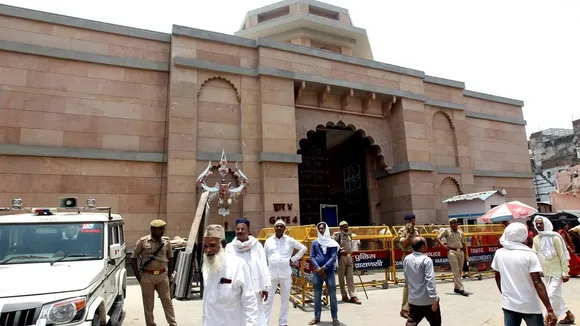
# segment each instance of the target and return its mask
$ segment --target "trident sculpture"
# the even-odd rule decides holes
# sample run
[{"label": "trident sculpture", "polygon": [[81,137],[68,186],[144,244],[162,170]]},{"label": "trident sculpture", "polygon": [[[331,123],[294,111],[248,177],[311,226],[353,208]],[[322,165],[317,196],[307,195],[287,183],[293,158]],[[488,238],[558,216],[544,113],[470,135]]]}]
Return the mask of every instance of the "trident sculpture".
[{"label": "trident sculpture", "polygon": [[218,172],[221,177],[221,183],[216,182],[215,186],[211,187],[206,184],[206,178],[213,174],[211,171],[212,165],[210,160],[207,167],[197,178],[197,182],[200,186],[202,191],[205,191],[209,193],[208,200],[208,205],[217,195],[218,199],[218,214],[225,216],[229,214],[232,203],[240,196],[242,196],[246,194],[249,184],[248,179],[242,171],[238,168],[236,162],[236,171],[233,173],[239,182],[239,187],[230,187],[231,182],[227,183],[225,179],[227,175],[231,170],[227,167],[227,160],[224,149],[222,153],[218,168]]}]

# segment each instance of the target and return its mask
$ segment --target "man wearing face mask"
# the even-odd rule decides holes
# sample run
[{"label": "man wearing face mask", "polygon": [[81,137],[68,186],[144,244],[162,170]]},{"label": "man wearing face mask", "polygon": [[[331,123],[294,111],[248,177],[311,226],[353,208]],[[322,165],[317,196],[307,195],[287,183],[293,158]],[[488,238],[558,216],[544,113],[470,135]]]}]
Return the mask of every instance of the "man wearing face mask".
[{"label": "man wearing face mask", "polygon": [[[404,216],[405,224],[405,228],[401,229],[398,234],[398,238],[402,248],[403,253],[402,260],[403,261],[405,260],[406,256],[412,253],[412,239],[421,235],[415,227],[415,214],[411,213]],[[403,289],[403,293],[402,304],[400,314],[402,318],[407,319],[409,311],[408,296],[408,285],[406,281]]]},{"label": "man wearing face mask", "polygon": [[236,236],[226,247],[226,251],[243,259],[247,264],[249,268],[253,286],[258,303],[258,326],[266,326],[266,316],[264,302],[268,300],[269,294],[269,288],[271,285],[271,279],[267,263],[264,249],[261,243],[254,237],[249,234],[250,221],[241,217],[236,222],[235,228]]},{"label": "man wearing face mask", "polygon": [[[279,326],[288,326],[287,319],[290,293],[292,282],[292,272],[290,264],[299,261],[308,249],[302,244],[293,238],[285,234],[286,227],[283,220],[277,220],[274,227],[276,233],[265,241],[264,248],[268,263],[271,279],[271,285],[269,289],[269,300],[265,302],[266,317],[268,325],[273,305],[273,297],[279,284],[280,286],[280,292],[281,304],[279,322]],[[292,255],[295,249],[299,251],[296,254]]]},{"label": "man wearing face mask", "polygon": [[224,227],[220,225],[209,225],[205,231],[203,239],[203,248],[204,252],[202,268],[204,286],[202,326],[258,326],[258,302],[253,288],[249,269],[246,263],[238,257],[227,253]]},{"label": "man wearing face mask", "polygon": [[564,241],[558,233],[553,231],[553,226],[549,219],[542,216],[536,216],[534,219],[535,227],[538,233],[534,238],[533,243],[533,248],[538,254],[542,267],[548,296],[553,309],[556,316],[567,315],[564,319],[559,321],[560,324],[571,324],[575,322],[575,317],[567,307],[563,297],[563,284],[569,281],[569,268],[568,263],[570,259],[570,254],[567,249]]}]

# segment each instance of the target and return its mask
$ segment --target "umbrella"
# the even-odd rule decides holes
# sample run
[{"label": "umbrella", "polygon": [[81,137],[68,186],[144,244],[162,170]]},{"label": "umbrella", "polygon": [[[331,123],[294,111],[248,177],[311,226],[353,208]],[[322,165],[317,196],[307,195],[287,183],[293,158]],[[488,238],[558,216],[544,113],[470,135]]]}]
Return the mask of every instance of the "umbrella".
[{"label": "umbrella", "polygon": [[529,217],[534,214],[537,213],[537,209],[534,208],[518,201],[513,201],[497,206],[490,210],[481,217],[481,220],[485,223],[495,223],[507,221],[511,221],[513,219],[521,219]]}]

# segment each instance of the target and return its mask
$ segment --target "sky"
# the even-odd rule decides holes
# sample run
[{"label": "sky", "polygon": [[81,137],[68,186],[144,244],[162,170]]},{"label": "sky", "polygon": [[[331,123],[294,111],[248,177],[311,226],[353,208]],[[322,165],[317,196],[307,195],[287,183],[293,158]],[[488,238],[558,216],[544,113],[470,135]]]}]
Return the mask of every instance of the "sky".
[{"label": "sky", "polygon": [[[580,93],[580,1],[492,0],[467,1],[463,0],[327,0],[323,1],[349,10],[354,25],[367,30],[375,60],[423,71],[429,75],[466,82],[466,89],[525,101],[524,118],[527,122],[526,130],[528,134],[547,128],[572,128],[572,119],[580,119],[580,102],[576,98]],[[105,22],[169,33],[173,24],[231,34],[239,29],[246,12],[276,2],[267,0],[224,0],[220,1],[182,0],[115,0],[84,1],[74,0],[0,0],[0,3]]]}]

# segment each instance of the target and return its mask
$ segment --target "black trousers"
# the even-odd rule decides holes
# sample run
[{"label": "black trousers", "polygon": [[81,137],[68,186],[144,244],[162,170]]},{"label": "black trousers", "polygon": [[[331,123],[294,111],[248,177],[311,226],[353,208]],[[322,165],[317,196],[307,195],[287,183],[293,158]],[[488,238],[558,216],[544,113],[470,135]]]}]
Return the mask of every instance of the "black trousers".
[{"label": "black trousers", "polygon": [[431,305],[425,306],[420,306],[409,304],[409,312],[407,321],[405,326],[415,326],[419,324],[423,319],[427,320],[431,326],[441,326],[441,311],[439,305],[436,311],[432,311]]}]

